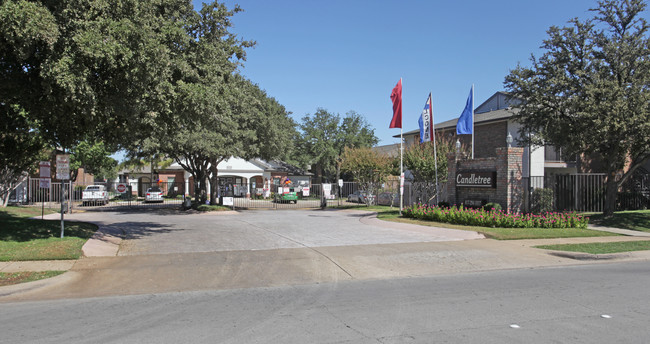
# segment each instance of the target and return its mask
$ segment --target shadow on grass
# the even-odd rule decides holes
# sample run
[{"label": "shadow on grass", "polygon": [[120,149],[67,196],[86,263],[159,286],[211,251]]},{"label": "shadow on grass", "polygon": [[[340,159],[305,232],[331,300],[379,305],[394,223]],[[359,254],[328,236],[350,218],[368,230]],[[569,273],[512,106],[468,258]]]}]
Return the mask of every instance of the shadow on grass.
[{"label": "shadow on grass", "polygon": [[[23,242],[38,239],[46,239],[52,237],[59,237],[61,230],[61,224],[60,220],[43,220],[26,218],[18,215],[5,212],[0,212],[0,241],[10,241]],[[65,236],[76,237],[87,239],[91,237],[98,228],[96,225],[83,222],[69,221],[65,221]]]},{"label": "shadow on grass", "polygon": [[608,227],[620,228],[641,231],[650,232],[650,210],[645,210],[643,211],[628,211],[616,212],[611,218],[606,218],[601,214],[597,214],[589,215],[591,224],[593,224]]}]

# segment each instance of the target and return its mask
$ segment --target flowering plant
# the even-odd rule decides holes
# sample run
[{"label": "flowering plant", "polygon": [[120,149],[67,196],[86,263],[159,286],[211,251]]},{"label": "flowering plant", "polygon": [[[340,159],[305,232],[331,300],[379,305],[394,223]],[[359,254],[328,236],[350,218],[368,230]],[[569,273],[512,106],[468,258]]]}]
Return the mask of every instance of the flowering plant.
[{"label": "flowering plant", "polygon": [[574,212],[569,213],[553,212],[547,212],[543,214],[529,214],[509,213],[495,209],[488,211],[481,209],[465,209],[462,205],[458,207],[454,206],[447,208],[418,204],[403,209],[403,217],[462,225],[488,227],[513,228],[587,228],[589,218]]}]

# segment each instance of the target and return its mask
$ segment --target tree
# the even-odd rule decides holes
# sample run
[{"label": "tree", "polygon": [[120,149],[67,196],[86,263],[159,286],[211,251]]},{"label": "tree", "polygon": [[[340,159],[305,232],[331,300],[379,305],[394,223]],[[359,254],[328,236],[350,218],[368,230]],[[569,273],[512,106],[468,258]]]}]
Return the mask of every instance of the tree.
[{"label": "tree", "polygon": [[[455,142],[450,138],[446,138],[439,135],[436,138],[436,154],[434,154],[434,147],[433,142],[416,143],[406,148],[403,157],[403,163],[405,167],[410,173],[412,177],[412,184],[414,185],[421,202],[426,203],[430,202],[440,192],[439,187],[447,182],[448,174],[448,164],[447,153],[455,151]],[[438,188],[435,184],[437,176]],[[437,163],[437,175],[436,172],[436,161]],[[433,157],[437,156],[437,160]]]},{"label": "tree", "polygon": [[104,178],[114,178],[116,175],[117,161],[109,156],[113,153],[107,150],[103,142],[93,142],[84,140],[71,149],[70,154],[70,160],[71,180],[76,182],[79,168],[83,168],[85,172],[91,174],[95,177]]},{"label": "tree", "polygon": [[33,130],[34,124],[29,119],[24,110],[16,105],[10,105],[0,102],[0,201],[3,207],[6,207],[11,192],[24,181],[28,178],[30,172],[35,171],[39,160],[45,158],[44,151],[44,144],[39,134]]},{"label": "tree", "polygon": [[302,120],[300,127],[302,135],[298,145],[302,156],[298,158],[303,166],[312,164],[312,169],[317,171],[317,174],[327,180],[339,180],[340,174],[341,156],[346,148],[372,147],[379,141],[374,134],[374,130],[361,115],[353,111],[348,112],[343,119],[337,114],[332,114],[319,107],[313,116],[308,114]]},{"label": "tree", "polygon": [[[375,151],[368,147],[352,148],[346,147],[341,157],[341,170],[348,172],[353,176],[354,180],[358,182],[361,189],[371,195],[375,194],[376,189],[385,179],[389,175],[392,168],[392,160],[380,155]],[[370,202],[369,197],[366,202]]]},{"label": "tree", "polygon": [[[188,39],[184,20],[195,13],[189,1],[175,0],[128,0],[109,2],[102,0],[64,1],[45,1],[7,0],[0,3],[0,104],[19,107],[33,126],[30,132],[38,134],[51,148],[70,149],[86,138],[91,137],[108,145],[120,147],[127,144],[141,132],[146,124],[157,120],[168,108],[168,96],[172,90],[168,81],[174,65],[175,48],[182,46],[181,42]],[[33,157],[23,156],[27,161]]]},{"label": "tree", "polygon": [[647,6],[642,0],[599,0],[593,19],[585,20],[572,19],[569,27],[551,27],[547,32],[549,37],[544,41],[542,47],[545,51],[541,58],[531,57],[531,67],[517,66],[505,79],[506,89],[514,96],[524,100],[516,117],[522,124],[522,133],[531,133],[529,143],[540,145],[551,144],[560,147],[569,154],[597,155],[605,163],[607,176],[604,215],[609,216],[614,213],[618,188],[633,172],[650,158],[650,44],[647,21],[640,16]]}]

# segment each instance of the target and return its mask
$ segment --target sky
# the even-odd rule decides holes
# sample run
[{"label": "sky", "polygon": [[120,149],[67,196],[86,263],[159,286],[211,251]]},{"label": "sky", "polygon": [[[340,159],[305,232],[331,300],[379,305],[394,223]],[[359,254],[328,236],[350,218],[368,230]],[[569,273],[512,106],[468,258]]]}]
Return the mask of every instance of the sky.
[{"label": "sky", "polygon": [[[403,132],[418,129],[418,120],[428,95],[432,92],[434,121],[438,123],[457,118],[463,110],[472,84],[475,89],[475,108],[497,91],[504,91],[503,78],[519,64],[529,66],[530,55],[541,56],[540,46],[550,26],[566,26],[569,19],[577,17],[583,19],[593,17],[588,8],[596,7],[596,0],[494,0],[490,1],[398,0],[318,0],[225,0],[225,4],[231,9],[237,3],[244,11],[234,15],[231,31],[243,39],[257,41],[256,47],[247,50],[247,57],[240,72],[287,108],[298,123],[306,114],[314,114],[319,107],[343,116],[351,110],[361,114],[375,130],[380,145],[399,143],[399,129],[388,129],[392,116],[391,90],[402,77],[403,85]],[[197,11],[203,1],[192,0]]]}]

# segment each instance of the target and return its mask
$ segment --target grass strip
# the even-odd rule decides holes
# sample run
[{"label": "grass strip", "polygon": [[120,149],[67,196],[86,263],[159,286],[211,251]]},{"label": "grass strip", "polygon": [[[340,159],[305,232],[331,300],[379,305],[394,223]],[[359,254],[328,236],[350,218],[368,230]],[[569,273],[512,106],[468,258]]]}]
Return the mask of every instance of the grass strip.
[{"label": "grass strip", "polygon": [[602,213],[597,214],[593,213],[583,214],[590,217],[590,223],[607,227],[620,228],[646,232],[650,232],[650,210],[637,210],[633,211],[625,211],[615,212],[612,217],[605,218]]},{"label": "grass strip", "polygon": [[4,273],[0,273],[0,286],[4,286],[18,284],[54,277],[61,274],[66,271],[41,271],[39,272],[26,272]]},{"label": "grass strip", "polygon": [[545,245],[535,246],[537,248],[560,251],[579,252],[594,254],[604,254],[625,252],[650,250],[650,241],[626,241],[624,242],[594,243],[572,244]]}]

